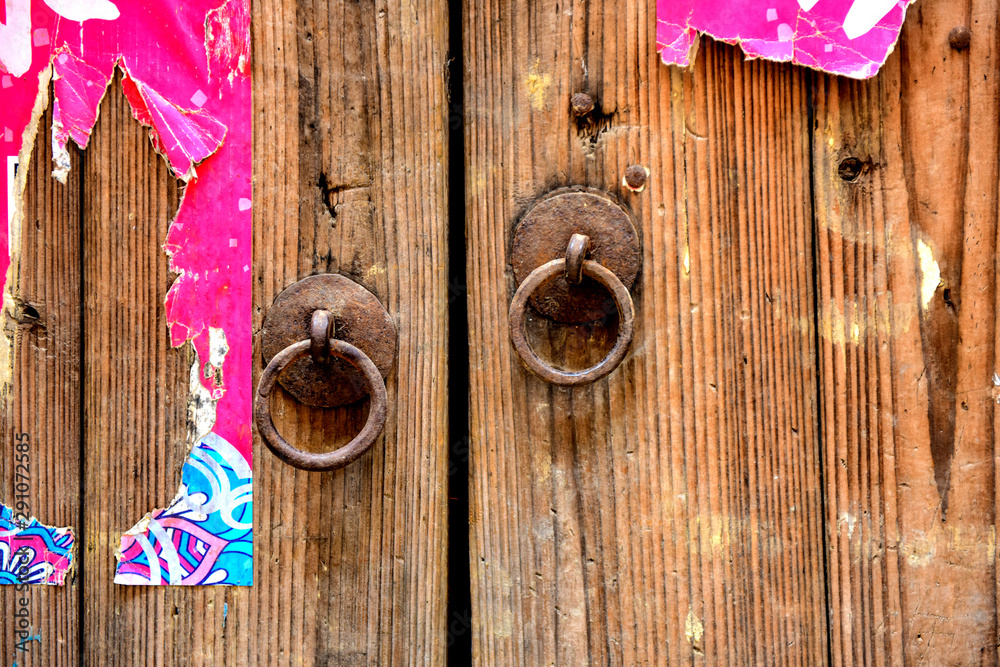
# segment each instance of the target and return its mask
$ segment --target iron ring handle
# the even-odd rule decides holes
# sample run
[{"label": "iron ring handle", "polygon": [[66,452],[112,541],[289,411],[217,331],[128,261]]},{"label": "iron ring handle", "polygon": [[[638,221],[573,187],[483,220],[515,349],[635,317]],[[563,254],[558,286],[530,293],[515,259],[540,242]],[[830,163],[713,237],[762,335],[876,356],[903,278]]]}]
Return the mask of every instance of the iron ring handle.
[{"label": "iron ring handle", "polygon": [[306,452],[295,447],[286,441],[276,429],[271,415],[270,402],[271,392],[281,373],[295,360],[310,353],[314,341],[306,339],[286,347],[271,359],[260,378],[254,404],[255,423],[264,442],[275,455],[287,464],[300,469],[314,471],[328,471],[343,467],[358,459],[370,448],[383,429],[387,414],[387,397],[385,384],[381,374],[373,361],[360,349],[343,340],[329,339],[329,355],[347,360],[364,375],[370,391],[371,403],[367,422],[357,436],[347,444],[331,452],[319,453]]},{"label": "iron ring handle", "polygon": [[526,335],[526,310],[529,298],[536,289],[550,278],[567,272],[567,258],[559,258],[542,265],[533,270],[517,289],[509,310],[512,343],[527,368],[547,382],[563,386],[576,386],[592,383],[610,374],[622,361],[627,353],[633,337],[634,323],[634,307],[629,291],[613,271],[592,260],[582,260],[582,273],[603,285],[613,296],[619,315],[619,330],[615,344],[602,361],[593,367],[578,371],[561,371],[543,362],[528,343]]}]

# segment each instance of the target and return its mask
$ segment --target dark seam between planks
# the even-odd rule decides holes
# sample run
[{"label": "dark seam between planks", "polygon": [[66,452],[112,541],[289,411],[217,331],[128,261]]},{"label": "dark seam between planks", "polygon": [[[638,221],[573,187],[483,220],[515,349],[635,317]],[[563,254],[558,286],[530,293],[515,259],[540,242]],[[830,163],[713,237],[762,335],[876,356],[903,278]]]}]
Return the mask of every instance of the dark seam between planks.
[{"label": "dark seam between planks", "polygon": [[[813,339],[815,372],[817,376],[815,384],[815,397],[817,414],[823,419],[823,384],[819,378],[821,362],[820,315],[819,237],[820,231],[817,212],[815,180],[816,176],[815,125],[816,121],[815,106],[815,90],[818,74],[810,72],[806,79],[807,135],[808,146],[807,153],[809,162],[808,197],[811,235],[812,269],[813,317],[814,331]],[[827,633],[826,649],[827,665],[833,665],[833,618],[831,612],[830,552],[826,521],[827,513],[826,483],[824,466],[825,458],[824,430],[822,421],[816,425],[816,451],[820,493],[820,531],[822,551],[821,563],[823,575]]]},{"label": "dark seam between planks", "polygon": [[449,39],[447,64],[448,124],[448,288],[448,431],[449,435],[448,484],[448,525],[446,644],[447,664],[457,666],[472,665],[472,628],[469,502],[470,404],[469,341],[466,230],[466,208],[464,88],[464,69],[465,65],[462,0],[448,0]]}]

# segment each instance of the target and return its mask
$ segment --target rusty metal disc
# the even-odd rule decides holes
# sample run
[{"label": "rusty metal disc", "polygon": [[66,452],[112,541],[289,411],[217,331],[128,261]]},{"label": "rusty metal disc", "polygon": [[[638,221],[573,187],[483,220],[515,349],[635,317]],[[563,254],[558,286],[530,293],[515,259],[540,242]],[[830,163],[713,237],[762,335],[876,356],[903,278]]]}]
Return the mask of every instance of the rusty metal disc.
[{"label": "rusty metal disc", "polygon": [[[334,337],[358,348],[371,359],[384,378],[392,370],[396,345],[396,330],[390,316],[374,294],[346,277],[334,274],[309,276],[287,288],[276,299],[265,317],[262,335],[262,350],[266,364],[282,350],[303,340],[309,341],[313,311],[323,309],[334,314]],[[310,355],[305,355],[290,364],[277,381],[302,404],[317,407],[334,407],[353,403],[367,396],[369,392],[365,378],[349,361],[334,357],[322,366],[315,363]]]},{"label": "rusty metal disc", "polygon": [[[510,262],[519,286],[533,270],[553,260],[565,257],[569,241],[574,233],[590,237],[590,248],[587,257],[612,271],[627,289],[633,285],[641,264],[641,245],[631,215],[613,196],[597,190],[577,187],[555,190],[532,206],[523,217],[515,231],[510,254]],[[580,285],[570,284],[563,275],[556,275],[535,290],[530,300],[531,306],[540,313],[559,322],[577,324],[599,320],[617,311],[615,302],[606,288],[586,276]]]}]

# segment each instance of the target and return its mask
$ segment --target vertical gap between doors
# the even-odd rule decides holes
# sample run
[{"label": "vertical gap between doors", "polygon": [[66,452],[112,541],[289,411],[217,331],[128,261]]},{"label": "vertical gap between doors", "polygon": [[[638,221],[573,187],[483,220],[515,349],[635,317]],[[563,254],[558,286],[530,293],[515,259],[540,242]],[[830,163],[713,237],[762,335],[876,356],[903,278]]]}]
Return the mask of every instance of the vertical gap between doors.
[{"label": "vertical gap between doors", "polygon": [[449,279],[448,288],[449,310],[448,373],[449,454],[448,459],[449,484],[448,521],[448,594],[446,635],[447,663],[453,666],[472,664],[472,623],[469,524],[469,400],[469,357],[466,265],[467,259],[465,224],[466,216],[465,197],[464,69],[462,0],[449,0],[448,115],[448,211]]},{"label": "vertical gap between doors", "polygon": [[822,566],[824,582],[824,604],[826,611],[827,640],[826,645],[827,665],[833,665],[833,619],[831,613],[831,596],[829,547],[826,521],[827,513],[827,505],[825,477],[825,448],[823,424],[823,406],[824,400],[820,358],[822,341],[820,335],[820,276],[819,235],[821,231],[818,224],[815,181],[816,176],[815,153],[815,90],[820,74],[809,72],[806,77],[807,130],[809,170],[808,190],[810,223],[812,230],[812,279],[814,332],[815,368],[817,379],[815,386],[815,405],[819,416],[816,437],[816,452],[818,460],[818,472],[820,485]]}]

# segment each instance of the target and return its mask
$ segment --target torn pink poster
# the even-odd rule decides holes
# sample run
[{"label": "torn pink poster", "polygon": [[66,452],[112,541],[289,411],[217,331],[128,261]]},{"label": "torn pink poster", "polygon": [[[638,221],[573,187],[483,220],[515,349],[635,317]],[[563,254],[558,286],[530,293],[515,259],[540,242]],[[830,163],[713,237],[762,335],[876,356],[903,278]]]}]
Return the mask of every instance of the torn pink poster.
[{"label": "torn pink poster", "polygon": [[[16,294],[24,179],[39,117],[49,103],[53,104],[53,177],[65,182],[69,170],[68,141],[85,149],[116,66],[123,73],[123,89],[136,121],[148,127],[152,144],[186,186],[180,207],[163,244],[176,277],[164,305],[173,346],[192,344],[198,355],[191,371],[188,405],[196,431],[175,498],[163,509],[151,511],[121,538],[115,581],[122,584],[252,584],[251,345],[251,96],[249,62],[249,0],[165,0],[155,3],[102,0],[6,0],[0,7],[0,151],[3,161],[0,213],[8,224],[0,226],[0,278],[4,309],[11,309]],[[13,363],[11,339],[0,343],[0,380],[8,384]]]},{"label": "torn pink poster", "polygon": [[792,62],[826,72],[862,79],[874,76],[892,51],[899,35],[907,7],[914,0],[769,0],[762,2],[751,0],[658,0],[658,49],[666,64],[688,65],[693,57],[700,33],[731,44],[738,44],[749,57]]}]

